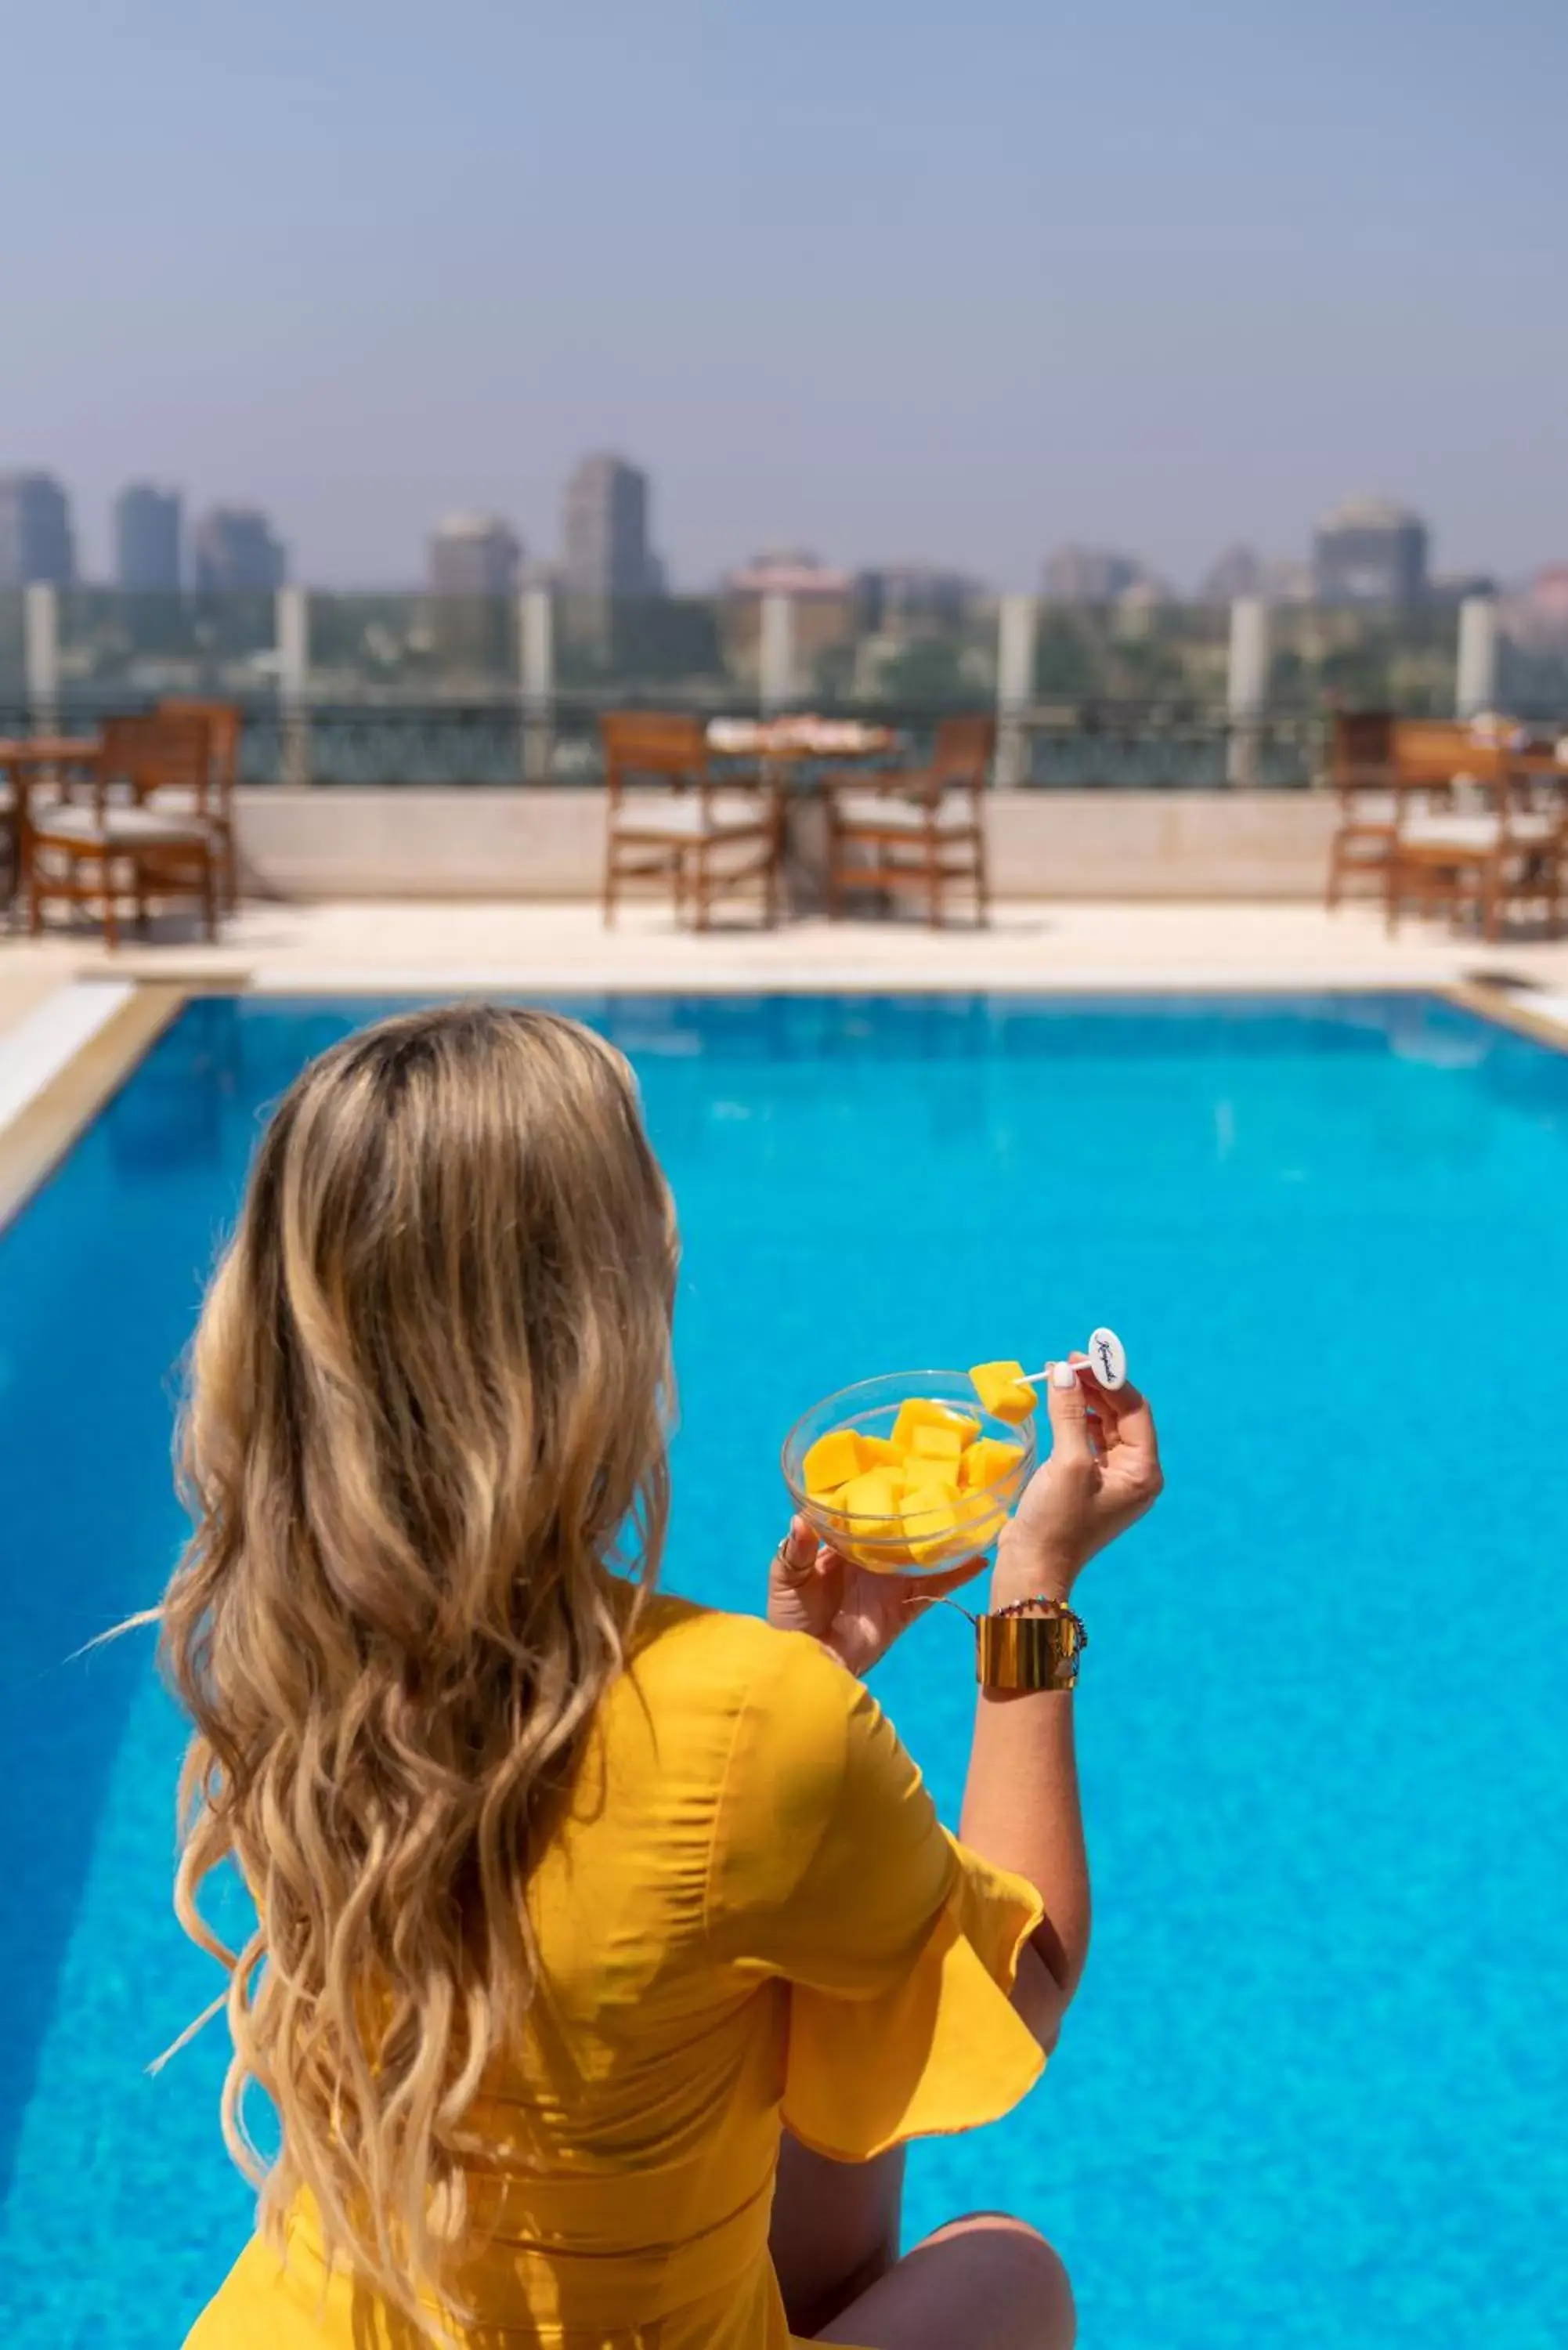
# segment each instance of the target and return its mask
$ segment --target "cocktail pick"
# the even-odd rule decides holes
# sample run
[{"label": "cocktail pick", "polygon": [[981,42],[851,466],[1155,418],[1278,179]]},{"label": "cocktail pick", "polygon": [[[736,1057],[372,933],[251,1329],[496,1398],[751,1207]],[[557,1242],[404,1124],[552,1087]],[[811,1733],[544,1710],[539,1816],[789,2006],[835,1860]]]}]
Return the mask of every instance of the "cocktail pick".
[{"label": "cocktail pick", "polygon": [[[1114,1393],[1127,1384],[1127,1361],[1125,1347],[1115,1331],[1101,1326],[1093,1331],[1084,1350],[1089,1360],[1088,1364],[1100,1386]],[[1033,1386],[1044,1381],[1050,1376],[1048,1365],[1038,1371],[1024,1374],[1025,1382]]]}]

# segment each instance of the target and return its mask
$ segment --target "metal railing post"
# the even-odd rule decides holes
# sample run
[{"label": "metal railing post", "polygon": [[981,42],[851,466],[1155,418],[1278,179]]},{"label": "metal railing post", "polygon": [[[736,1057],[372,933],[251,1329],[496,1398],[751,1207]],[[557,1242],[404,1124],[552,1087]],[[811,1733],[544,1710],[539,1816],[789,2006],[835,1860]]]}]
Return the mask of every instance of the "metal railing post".
[{"label": "metal railing post", "polygon": [[289,585],[276,589],[275,600],[275,629],[282,740],[282,780],[288,785],[304,786],[311,782],[310,735],[308,711],[309,658],[309,610],[307,591],[302,586]]},{"label": "metal railing post", "polygon": [[761,598],[759,658],[759,699],[764,712],[787,707],[796,697],[794,600],[786,593],[768,592]]},{"label": "metal railing post", "polygon": [[541,784],[549,782],[553,769],[554,638],[552,593],[547,587],[535,586],[524,590],[518,601],[519,667],[523,719],[521,748],[522,776],[524,783]]},{"label": "metal railing post", "polygon": [[1456,716],[1465,721],[1494,707],[1498,698],[1499,648],[1496,599],[1484,594],[1464,597],[1459,609],[1456,689]]},{"label": "metal railing post", "polygon": [[1261,598],[1248,597],[1233,600],[1231,608],[1227,705],[1229,726],[1226,764],[1226,783],[1234,787],[1246,787],[1257,784],[1262,723],[1268,698],[1270,659],[1268,608]]},{"label": "metal railing post", "polygon": [[997,673],[997,750],[994,778],[999,787],[1018,788],[1029,779],[1029,740],[1022,714],[1033,699],[1038,602],[1033,595],[1013,593],[1001,598],[998,609]]},{"label": "metal railing post", "polygon": [[59,722],[58,690],[58,594],[53,584],[34,582],[26,586],[24,596],[24,656],[26,693],[34,733],[41,735],[57,732]]}]

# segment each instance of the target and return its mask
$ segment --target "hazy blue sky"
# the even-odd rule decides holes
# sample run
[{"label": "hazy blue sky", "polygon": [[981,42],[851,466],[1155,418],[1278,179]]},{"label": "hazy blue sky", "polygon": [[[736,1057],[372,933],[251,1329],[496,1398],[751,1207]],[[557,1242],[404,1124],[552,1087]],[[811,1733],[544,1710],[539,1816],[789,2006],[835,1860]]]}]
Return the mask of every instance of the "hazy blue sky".
[{"label": "hazy blue sky", "polygon": [[457,504],[499,507],[542,555],[556,547],[561,479],[581,449],[619,446],[654,476],[656,531],[680,584],[699,586],[766,541],[793,540],[846,562],[924,556],[1021,587],[1061,538],[1125,545],[1185,581],[1231,538],[1303,551],[1314,513],[1360,487],[1407,497],[1431,518],[1438,564],[1518,571],[1568,552],[1568,8],[1563,0],[809,0],[726,7],[699,0],[376,0],[45,1],[9,11],[0,43],[0,463],[48,466],[72,489],[87,562],[102,568],[114,490],[141,473],[272,509],[300,577],[330,585],[415,579],[430,520]]}]

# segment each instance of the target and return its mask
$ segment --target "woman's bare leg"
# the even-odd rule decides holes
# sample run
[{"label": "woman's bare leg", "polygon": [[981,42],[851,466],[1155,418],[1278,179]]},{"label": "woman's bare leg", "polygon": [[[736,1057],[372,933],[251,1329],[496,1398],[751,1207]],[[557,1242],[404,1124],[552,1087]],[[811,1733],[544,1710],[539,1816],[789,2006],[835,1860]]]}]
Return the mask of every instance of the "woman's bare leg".
[{"label": "woman's bare leg", "polygon": [[770,2231],[770,2250],[792,2332],[811,2337],[892,2269],[898,2259],[906,2149],[898,2147],[867,2163],[840,2163],[809,2151],[785,2131],[782,2141]]},{"label": "woman's bare leg", "polygon": [[1075,2339],[1075,2315],[1070,2282],[1058,2255],[1033,2229],[1002,2214],[980,2213],[956,2220],[924,2241],[827,2324],[816,2338],[873,2350],[1070,2350]]}]

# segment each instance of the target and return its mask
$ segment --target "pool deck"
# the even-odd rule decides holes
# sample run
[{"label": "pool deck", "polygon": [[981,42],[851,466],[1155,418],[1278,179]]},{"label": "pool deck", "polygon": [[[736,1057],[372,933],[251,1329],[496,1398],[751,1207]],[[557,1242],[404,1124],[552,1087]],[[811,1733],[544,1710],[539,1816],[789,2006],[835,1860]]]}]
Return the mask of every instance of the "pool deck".
[{"label": "pool deck", "polygon": [[632,906],[610,932],[587,903],[250,903],[227,925],[222,944],[210,948],[172,929],[109,955],[89,931],[57,931],[38,941],[0,937],[0,1032],[61,985],[78,979],[159,980],[187,987],[350,993],[502,989],[612,990],[1233,988],[1369,988],[1450,986],[1484,972],[1504,972],[1547,991],[1568,990],[1568,940],[1511,939],[1495,947],[1413,922],[1390,941],[1375,909],[1355,905],[1334,916],[1301,904],[1002,904],[989,929],[935,931],[910,923],[797,921],[771,931],[737,924],[700,935],[677,929],[663,907]]}]

